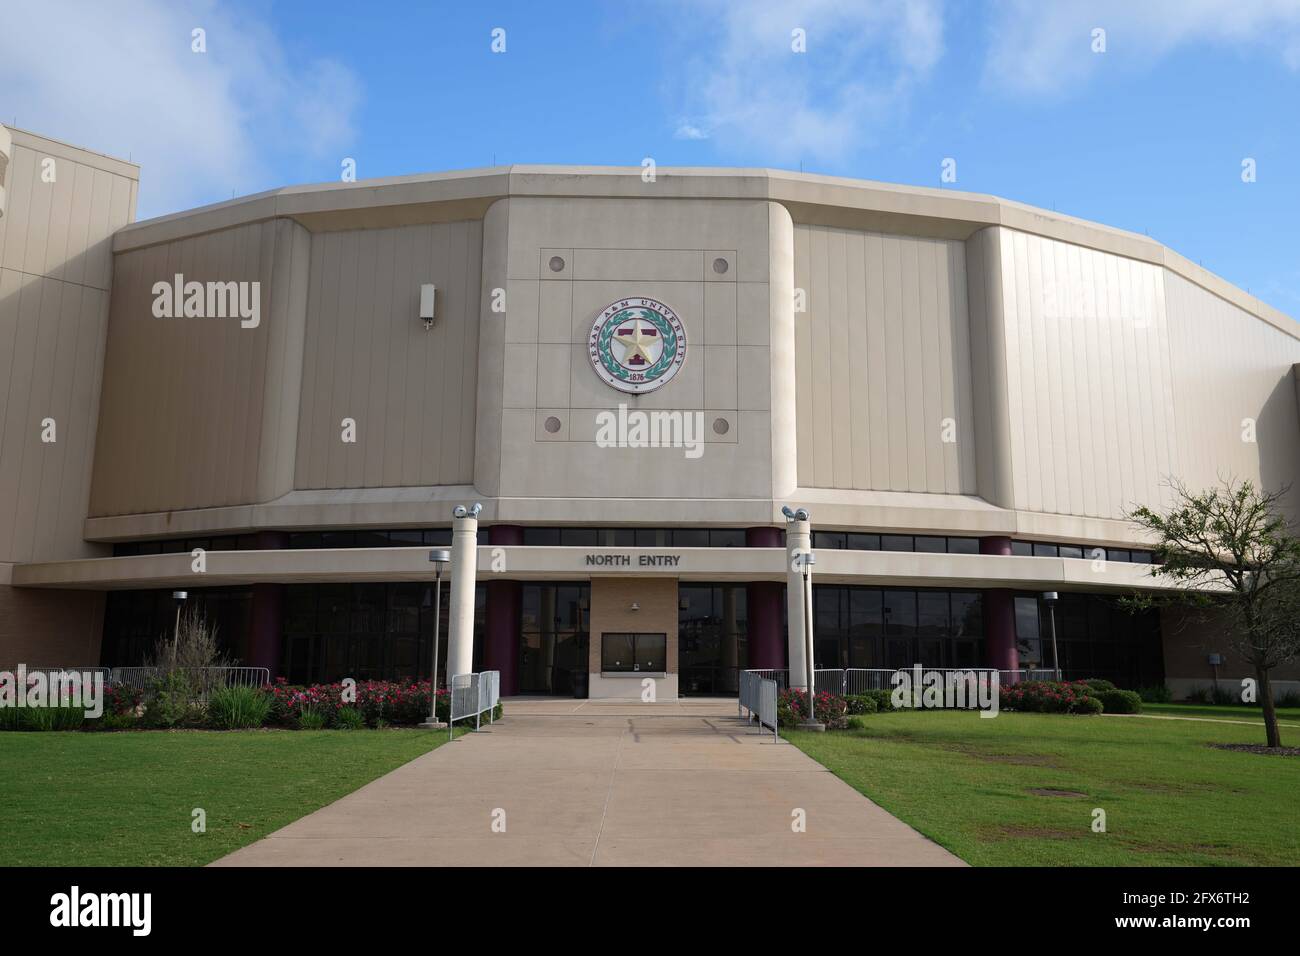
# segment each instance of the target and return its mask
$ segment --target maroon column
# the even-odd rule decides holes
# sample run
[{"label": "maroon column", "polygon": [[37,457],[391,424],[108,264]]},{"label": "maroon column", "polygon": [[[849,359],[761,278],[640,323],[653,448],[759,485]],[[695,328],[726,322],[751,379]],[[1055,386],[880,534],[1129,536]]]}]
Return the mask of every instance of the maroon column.
[{"label": "maroon column", "polygon": [[[1000,670],[1017,670],[1019,666],[1015,635],[1015,623],[1013,593],[1010,589],[986,589],[983,593],[983,611],[986,651],[986,665]],[[1003,536],[980,538],[980,553],[987,555],[1012,555],[1011,538]]]},{"label": "maroon column", "polygon": [[[783,669],[787,666],[782,597],[785,587],[782,582],[758,581],[747,584],[748,669]],[[754,527],[746,530],[746,546],[758,548],[785,548],[781,529],[773,527]]]},{"label": "maroon column", "polygon": [[[500,674],[500,692],[504,697],[518,694],[518,668],[522,594],[520,582],[507,580],[489,580],[486,586],[486,599],[483,665],[485,670],[497,670]],[[523,540],[523,527],[512,525],[493,525],[488,530],[488,544],[501,546],[521,545]]]},{"label": "maroon column", "polygon": [[[246,661],[247,666],[267,667],[273,679],[282,674],[283,660],[283,585],[278,583],[259,583],[252,586],[251,624]],[[288,533],[272,531],[259,531],[256,536],[255,550],[279,550],[288,546]]]}]

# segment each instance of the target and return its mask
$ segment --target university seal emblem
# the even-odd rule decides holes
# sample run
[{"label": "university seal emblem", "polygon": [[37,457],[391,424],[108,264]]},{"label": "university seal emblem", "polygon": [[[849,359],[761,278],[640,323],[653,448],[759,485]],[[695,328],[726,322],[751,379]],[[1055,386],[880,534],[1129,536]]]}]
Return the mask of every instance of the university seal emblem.
[{"label": "university seal emblem", "polygon": [[633,297],[613,302],[596,315],[589,338],[589,358],[598,377],[613,388],[632,394],[648,393],[664,386],[678,373],[685,361],[687,341],[684,328],[676,313],[668,306],[656,299]]}]

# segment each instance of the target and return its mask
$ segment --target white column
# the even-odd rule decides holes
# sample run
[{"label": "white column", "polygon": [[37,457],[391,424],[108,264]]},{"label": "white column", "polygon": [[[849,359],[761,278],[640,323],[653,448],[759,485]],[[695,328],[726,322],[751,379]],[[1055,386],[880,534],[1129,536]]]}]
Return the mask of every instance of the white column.
[{"label": "white column", "polygon": [[453,675],[471,673],[473,668],[473,650],[477,547],[477,516],[470,515],[463,517],[454,517],[450,577],[449,635],[447,666],[448,683]]},{"label": "white column", "polygon": [[795,555],[811,551],[811,535],[810,522],[806,520],[794,520],[786,523],[787,565],[787,618],[789,673],[789,687],[794,688],[806,688],[806,650],[804,630],[804,600],[802,575],[795,567]]}]

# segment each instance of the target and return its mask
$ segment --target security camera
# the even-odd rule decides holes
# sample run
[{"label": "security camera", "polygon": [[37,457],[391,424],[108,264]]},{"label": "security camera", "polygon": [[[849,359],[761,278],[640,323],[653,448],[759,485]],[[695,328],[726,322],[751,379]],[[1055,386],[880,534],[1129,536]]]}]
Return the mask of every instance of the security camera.
[{"label": "security camera", "polygon": [[792,521],[796,520],[796,514],[788,505],[784,505],[781,510],[783,514],[788,520]]},{"label": "security camera", "polygon": [[453,515],[456,518],[463,518],[468,515],[468,511],[463,505],[459,505],[454,508]]}]

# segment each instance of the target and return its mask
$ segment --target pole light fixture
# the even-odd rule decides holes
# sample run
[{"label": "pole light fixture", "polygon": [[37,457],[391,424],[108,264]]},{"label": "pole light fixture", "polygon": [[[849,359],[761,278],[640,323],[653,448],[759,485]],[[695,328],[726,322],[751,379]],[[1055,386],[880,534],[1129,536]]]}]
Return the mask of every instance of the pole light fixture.
[{"label": "pole light fixture", "polygon": [[172,592],[172,597],[176,607],[174,627],[174,642],[178,642],[179,638],[179,621],[182,607],[187,599],[188,593],[182,590],[177,590]]},{"label": "pole light fixture", "polygon": [[1055,614],[1055,606],[1059,599],[1058,593],[1054,591],[1042,592],[1042,600],[1047,604],[1049,611],[1050,632],[1053,657],[1055,680],[1059,683],[1062,679],[1062,672],[1059,659],[1057,641]]},{"label": "pole light fixture", "polygon": [[428,558],[435,568],[434,633],[434,640],[431,670],[431,707],[429,720],[418,725],[424,729],[446,729],[446,724],[438,720],[436,710],[438,682],[438,660],[440,652],[441,584],[443,570],[451,560],[451,551],[444,549],[430,550]]},{"label": "pole light fixture", "polygon": [[798,724],[802,730],[825,731],[825,725],[816,719],[815,708],[815,672],[812,591],[812,573],[816,560],[815,554],[810,550],[796,555],[795,566],[801,576],[805,650],[806,687],[807,693],[808,713],[805,719]]}]

